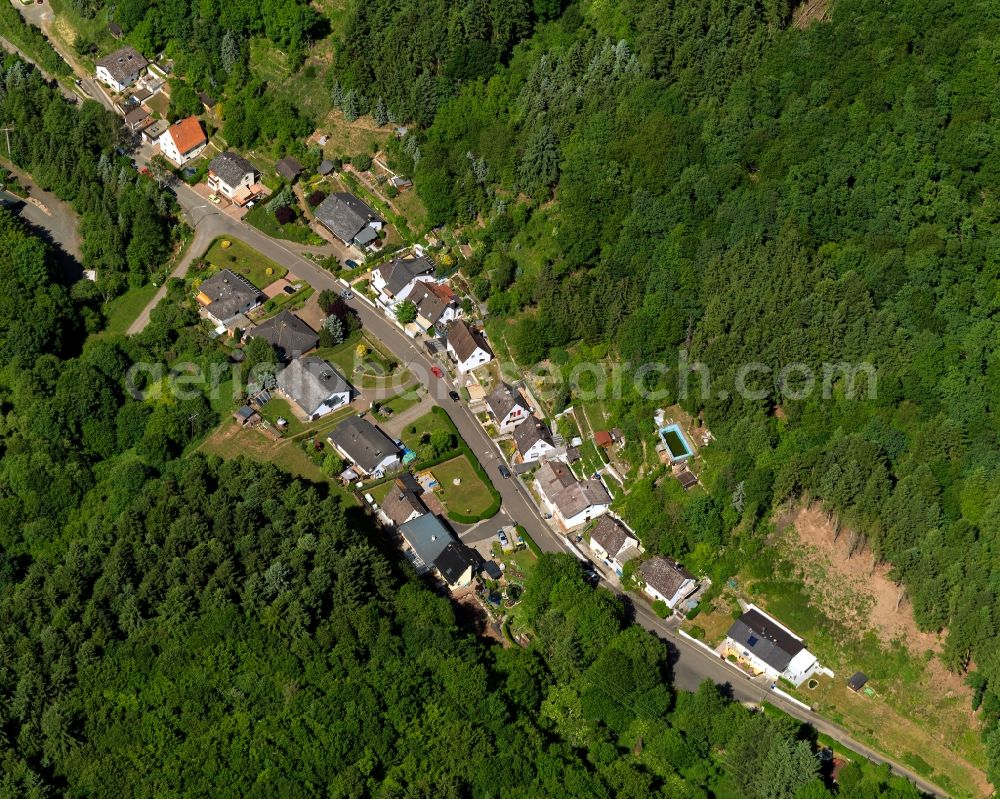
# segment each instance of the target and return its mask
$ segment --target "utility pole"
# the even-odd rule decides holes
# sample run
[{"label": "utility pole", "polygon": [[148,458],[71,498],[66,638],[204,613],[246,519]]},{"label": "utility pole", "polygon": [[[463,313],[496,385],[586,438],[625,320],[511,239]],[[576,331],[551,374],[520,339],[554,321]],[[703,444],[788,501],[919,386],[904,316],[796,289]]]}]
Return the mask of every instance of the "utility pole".
[{"label": "utility pole", "polygon": [[8,153],[8,160],[11,160],[11,154],[10,133],[16,129],[12,126],[6,126],[1,128],[0,128],[5,134],[6,141]]},{"label": "utility pole", "polygon": [[189,420],[191,427],[191,431],[190,436],[193,440],[195,433],[195,421],[200,414],[198,413],[190,415]]}]

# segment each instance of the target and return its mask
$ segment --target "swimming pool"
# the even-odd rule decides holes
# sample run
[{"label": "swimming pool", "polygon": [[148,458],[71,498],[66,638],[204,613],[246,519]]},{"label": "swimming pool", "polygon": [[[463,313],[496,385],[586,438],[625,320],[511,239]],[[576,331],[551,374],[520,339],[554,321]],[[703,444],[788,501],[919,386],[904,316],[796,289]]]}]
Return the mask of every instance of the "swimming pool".
[{"label": "swimming pool", "polygon": [[659,430],[660,437],[670,453],[672,458],[675,462],[685,460],[693,455],[693,451],[684,436],[679,426],[675,423],[664,427]]}]

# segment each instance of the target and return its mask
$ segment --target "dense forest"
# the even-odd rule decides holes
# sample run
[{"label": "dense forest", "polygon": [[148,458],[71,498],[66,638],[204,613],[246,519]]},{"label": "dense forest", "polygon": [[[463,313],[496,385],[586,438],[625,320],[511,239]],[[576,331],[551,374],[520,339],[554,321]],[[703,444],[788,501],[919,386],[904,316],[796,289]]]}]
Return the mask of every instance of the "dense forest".
[{"label": "dense forest", "polygon": [[[9,159],[29,173],[40,186],[69,202],[80,217],[83,266],[97,271],[97,285],[80,284],[77,292],[90,292],[91,304],[86,310],[85,321],[91,330],[100,326],[99,302],[147,282],[169,255],[175,222],[173,197],[154,182],[138,174],[129,159],[119,156],[117,150],[124,140],[119,118],[92,101],[77,105],[65,98],[56,86],[46,83],[38,71],[11,55],[3,59],[0,80],[0,115],[11,130]],[[18,303],[16,294],[9,301]],[[44,323],[56,324],[51,318]],[[18,312],[31,313],[30,308]]]},{"label": "dense forest", "polygon": [[[554,21],[539,23],[512,53],[454,83],[441,71],[433,120],[391,147],[394,166],[412,174],[434,222],[486,223],[467,234],[484,245],[470,269],[474,287],[494,317],[510,319],[505,338],[522,365],[543,361],[566,374],[579,360],[606,358],[635,365],[654,360],[675,366],[681,349],[713,375],[707,392],[696,377],[682,398],[677,375],[646,385],[667,395],[654,403],[633,390],[611,405],[639,462],[654,407],[676,400],[706,420],[729,463],[706,496],[684,500],[644,483],[632,503],[647,547],[691,560],[721,580],[759,552],[775,502],[817,497],[859,531],[902,583],[922,628],[947,631],[946,664],[971,680],[984,715],[993,782],[1000,780],[1000,592],[991,572],[1000,533],[996,285],[999,232],[996,206],[998,119],[993,52],[1000,21],[988,3],[836,1],[827,21],[794,30],[787,2],[607,2],[570,4]],[[823,364],[872,364],[878,380],[851,397],[847,380],[833,380],[831,395],[799,397],[779,373],[792,362],[822,373]],[[393,59],[391,67],[366,67],[381,94],[401,98],[429,73],[426,61]],[[762,363],[753,400],[732,391],[742,365]],[[419,16],[405,22],[417,31],[432,23]],[[354,3],[362,32],[367,5]]]},{"label": "dense forest", "polygon": [[[323,487],[290,477],[272,465],[185,455],[191,416],[212,414],[202,400],[179,400],[163,390],[140,402],[125,392],[124,377],[133,361],[213,358],[220,348],[200,333],[176,283],[144,333],[130,339],[98,337],[79,347],[79,311],[55,267],[51,251],[10,214],[0,210],[0,269],[21,295],[0,350],[0,617],[0,796],[21,799],[67,796],[370,796],[751,797],[755,799],[822,799],[830,796],[813,732],[783,715],[749,710],[706,682],[696,694],[673,694],[666,647],[627,620],[621,599],[588,585],[574,557],[545,555],[531,574],[523,603],[524,619],[538,634],[528,648],[488,645],[459,626],[450,602],[423,583],[361,511],[348,511]],[[918,797],[913,785],[863,761],[840,770],[837,797]],[[27,348],[17,340],[22,323],[40,315],[52,321]]]}]

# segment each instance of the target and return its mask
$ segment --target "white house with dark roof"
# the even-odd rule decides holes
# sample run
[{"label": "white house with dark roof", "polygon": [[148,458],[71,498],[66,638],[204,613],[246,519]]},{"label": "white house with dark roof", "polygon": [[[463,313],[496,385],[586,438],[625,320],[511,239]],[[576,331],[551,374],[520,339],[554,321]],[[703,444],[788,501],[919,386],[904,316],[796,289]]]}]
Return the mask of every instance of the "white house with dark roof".
[{"label": "white house with dark roof", "polygon": [[452,325],[447,335],[446,344],[447,351],[454,361],[459,372],[466,373],[494,359],[494,354],[482,334],[474,330],[463,321],[459,320]]},{"label": "white house with dark roof", "polygon": [[435,264],[426,257],[404,259],[395,258],[373,269],[371,275],[371,286],[377,293],[377,301],[387,310],[393,309],[401,302],[407,299],[420,278],[431,276],[435,273]]},{"label": "white house with dark roof", "polygon": [[589,547],[621,577],[625,562],[639,554],[640,545],[638,540],[621,522],[609,515],[603,515],[589,533]]},{"label": "white house with dark roof", "polygon": [[638,569],[643,585],[643,590],[653,601],[662,601],[672,610],[696,589],[697,583],[694,577],[679,565],[661,556],[655,556],[640,564]]},{"label": "white house with dark roof", "polygon": [[372,208],[349,192],[334,192],[325,198],[314,211],[314,218],[345,244],[356,246],[362,249],[369,248],[377,242],[378,238],[377,234],[386,223]]},{"label": "white house with dark roof", "polygon": [[216,156],[209,164],[207,181],[208,189],[223,196],[241,206],[258,194],[255,190],[259,174],[250,162],[243,157],[230,151],[225,151]]},{"label": "white house with dark roof", "polygon": [[427,510],[419,498],[416,492],[409,488],[403,480],[397,478],[383,500],[379,512],[379,516],[385,524],[398,527],[425,514]]},{"label": "white house with dark roof", "polygon": [[516,426],[513,432],[513,439],[517,453],[522,463],[531,463],[542,459],[555,453],[556,449],[550,431],[545,424],[537,420]]},{"label": "white house with dark roof", "polygon": [[612,499],[603,483],[596,479],[577,480],[567,465],[559,461],[549,460],[543,462],[535,474],[535,486],[545,506],[562,526],[567,531],[585,524],[607,512]]},{"label": "white house with dark roof", "polygon": [[350,416],[338,425],[327,439],[342,456],[353,464],[353,469],[360,476],[378,478],[398,468],[401,461],[401,454],[395,443],[378,428],[366,419],[356,416]]},{"label": "white house with dark roof", "polygon": [[104,83],[116,92],[121,92],[138,80],[148,65],[147,59],[131,46],[126,46],[103,57],[95,62],[95,75],[97,79]]},{"label": "white house with dark roof", "polygon": [[484,399],[499,433],[510,433],[519,425],[532,416],[531,409],[522,396],[519,390],[504,382],[500,382]]},{"label": "white house with dark roof", "polygon": [[733,623],[721,648],[725,656],[733,655],[738,661],[756,674],[765,674],[772,679],[785,678],[797,687],[817,671],[829,672],[821,667],[816,658],[805,646],[802,640],[782,624],[759,608],[751,604],[741,616]]},{"label": "white house with dark roof", "polygon": [[307,420],[312,421],[348,404],[351,400],[353,391],[346,379],[331,365],[323,359],[314,357],[297,357],[283,370],[277,376],[277,390],[293,403],[298,406]]}]

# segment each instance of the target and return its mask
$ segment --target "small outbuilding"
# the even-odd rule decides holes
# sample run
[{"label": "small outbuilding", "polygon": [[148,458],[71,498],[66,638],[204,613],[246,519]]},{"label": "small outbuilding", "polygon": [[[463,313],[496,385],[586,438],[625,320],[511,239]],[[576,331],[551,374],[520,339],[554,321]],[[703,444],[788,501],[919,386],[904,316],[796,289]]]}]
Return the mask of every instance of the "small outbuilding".
[{"label": "small outbuilding", "polygon": [[861,690],[866,685],[868,681],[867,675],[860,671],[857,671],[848,681],[848,686],[852,691],[857,692]]},{"label": "small outbuilding", "polygon": [[275,166],[275,170],[278,175],[288,181],[293,182],[298,178],[302,171],[302,166],[296,159],[290,156],[286,156],[278,161]]}]

